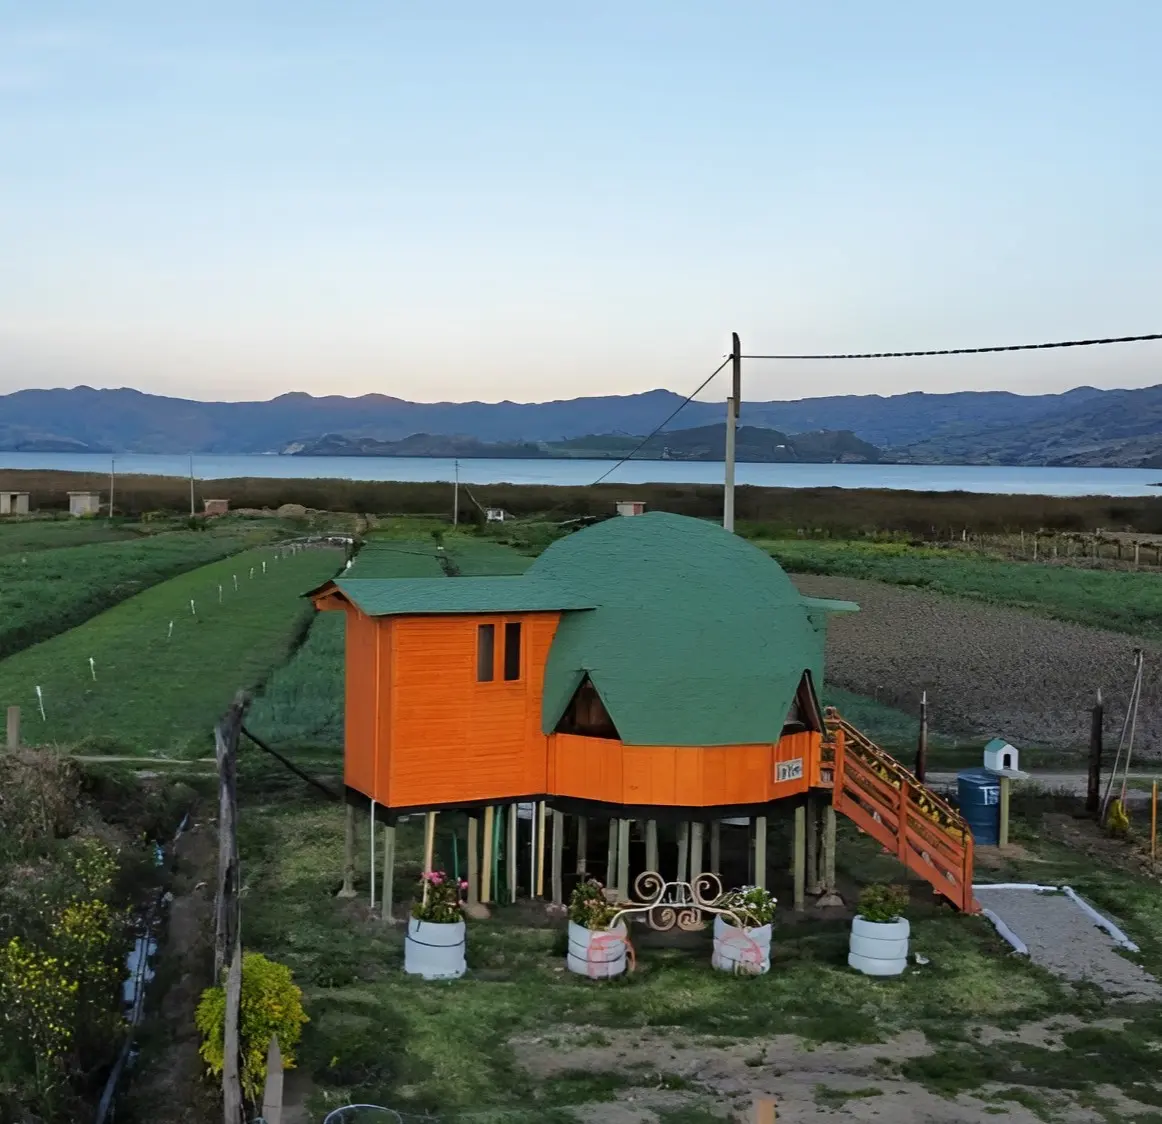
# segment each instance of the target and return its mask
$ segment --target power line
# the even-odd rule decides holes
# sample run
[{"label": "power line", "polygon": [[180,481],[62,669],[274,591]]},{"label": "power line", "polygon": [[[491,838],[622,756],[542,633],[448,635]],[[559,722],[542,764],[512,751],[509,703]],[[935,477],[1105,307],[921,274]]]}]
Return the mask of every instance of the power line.
[{"label": "power line", "polygon": [[718,367],[692,392],[650,433],[630,452],[595,480],[591,486],[595,486],[603,481],[626,462],[634,457],[647,443],[667,426],[693,399],[700,392],[731,362],[732,356],[728,356],[719,367]]},{"label": "power line", "polygon": [[1162,340],[1162,332],[1144,335],[1050,342],[1045,343],[944,349],[869,353],[823,354],[791,354],[745,355],[741,357],[750,360],[852,360],[957,355],[1084,347]]}]

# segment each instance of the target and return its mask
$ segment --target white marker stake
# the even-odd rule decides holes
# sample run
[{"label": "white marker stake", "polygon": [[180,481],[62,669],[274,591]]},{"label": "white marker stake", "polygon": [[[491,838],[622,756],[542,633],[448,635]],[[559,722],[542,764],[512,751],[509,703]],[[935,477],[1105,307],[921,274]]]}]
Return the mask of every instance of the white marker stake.
[{"label": "white marker stake", "polygon": [[172,639],[173,630],[174,626],[174,622],[172,619],[169,623],[167,639]]},{"label": "white marker stake", "polygon": [[265,560],[263,560],[262,563],[262,571],[264,575],[266,574],[267,570],[267,565]]},{"label": "white marker stake", "polygon": [[37,696],[39,708],[42,719],[42,721],[46,721],[46,716],[44,707],[42,690],[39,685],[35,688]]},{"label": "white marker stake", "polygon": [[223,587],[221,583],[219,583],[218,588],[219,599],[219,603],[222,603],[223,599]]},{"label": "white marker stake", "polygon": [[91,673],[92,678],[94,682],[97,680],[95,669],[95,661],[93,657],[89,657],[89,661]]},{"label": "white marker stake", "polygon": [[238,583],[237,574],[232,575],[233,579],[233,586],[236,593],[238,590]]},{"label": "white marker stake", "polygon": [[191,610],[191,614],[196,617],[196,608],[194,599],[190,599],[190,602],[189,602]]},{"label": "white marker stake", "polygon": [[250,567],[249,575],[250,579],[253,579],[254,575],[254,567]]}]

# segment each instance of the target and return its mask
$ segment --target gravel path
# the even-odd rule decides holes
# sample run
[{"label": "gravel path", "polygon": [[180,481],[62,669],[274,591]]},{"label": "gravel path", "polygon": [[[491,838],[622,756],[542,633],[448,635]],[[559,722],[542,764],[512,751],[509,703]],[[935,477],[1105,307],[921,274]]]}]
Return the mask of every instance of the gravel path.
[{"label": "gravel path", "polygon": [[828,624],[828,679],[841,687],[916,714],[921,690],[928,690],[933,727],[1004,735],[1019,747],[1035,745],[1080,748],[1088,744],[1089,714],[1097,688],[1102,688],[1106,703],[1106,725],[1111,761],[1132,676],[1134,647],[1145,648],[1145,673],[1135,753],[1162,754],[1162,648],[1125,634],[1048,620],[1023,610],[986,604],[866,580],[810,575],[793,575],[796,585],[807,595],[854,600],[862,607],[860,613],[835,615]]},{"label": "gravel path", "polygon": [[1162,998],[1162,985],[1139,966],[1123,956],[1114,942],[1081,908],[1064,894],[1017,890],[982,890],[978,888],[978,899],[984,907],[991,909],[1027,944],[1032,961],[1070,980],[1092,982],[1109,994],[1132,1000],[1156,1000]]}]

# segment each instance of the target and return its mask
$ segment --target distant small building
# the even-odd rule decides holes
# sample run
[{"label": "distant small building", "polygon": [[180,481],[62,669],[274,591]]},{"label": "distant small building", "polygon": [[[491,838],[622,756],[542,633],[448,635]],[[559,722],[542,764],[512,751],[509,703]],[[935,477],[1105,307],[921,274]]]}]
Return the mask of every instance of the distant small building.
[{"label": "distant small building", "polygon": [[488,508],[485,512],[486,522],[503,522],[510,517],[503,509],[497,508]]},{"label": "distant small building", "polygon": [[28,514],[30,510],[30,494],[26,492],[14,492],[6,491],[0,493],[0,515],[11,515]]},{"label": "distant small building", "polygon": [[100,492],[81,491],[73,492],[68,492],[70,514],[74,516],[85,516],[98,514],[101,506]]},{"label": "distant small building", "polygon": [[645,513],[645,503],[642,501],[617,501],[616,508],[618,515],[625,516],[639,516]]},{"label": "distant small building", "polygon": [[204,500],[204,516],[211,517],[224,515],[229,512],[229,505],[230,501],[227,499],[210,499],[208,498]]}]

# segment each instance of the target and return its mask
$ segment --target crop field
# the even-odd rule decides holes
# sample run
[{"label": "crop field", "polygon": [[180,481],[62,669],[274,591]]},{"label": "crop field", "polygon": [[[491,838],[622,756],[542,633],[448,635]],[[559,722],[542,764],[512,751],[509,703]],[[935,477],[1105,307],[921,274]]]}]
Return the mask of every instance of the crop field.
[{"label": "crop field", "polygon": [[[287,658],[314,611],[301,594],[332,576],[342,564],[341,552],[315,548],[278,559],[274,550],[266,546],[226,558],[152,587],[62,635],[22,651],[0,662],[0,707],[17,704],[24,709],[26,740],[88,747],[94,751],[161,753],[204,752],[212,747],[211,730],[237,689],[254,687]],[[45,717],[41,718],[36,688],[40,687]]]},{"label": "crop field", "polygon": [[118,542],[140,538],[143,531],[142,525],[94,519],[70,519],[20,519],[0,518],[0,555],[96,543]]}]

